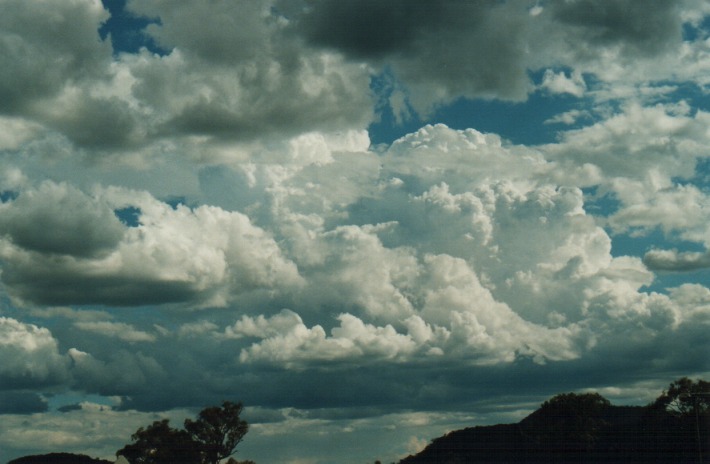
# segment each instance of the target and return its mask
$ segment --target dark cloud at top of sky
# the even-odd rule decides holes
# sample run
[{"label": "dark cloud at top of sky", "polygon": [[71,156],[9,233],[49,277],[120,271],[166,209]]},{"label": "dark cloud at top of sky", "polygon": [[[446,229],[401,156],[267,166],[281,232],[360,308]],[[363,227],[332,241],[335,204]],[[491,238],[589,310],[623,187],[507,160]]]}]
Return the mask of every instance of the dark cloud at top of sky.
[{"label": "dark cloud at top of sky", "polygon": [[39,98],[51,97],[61,90],[68,80],[76,80],[101,73],[101,63],[107,63],[105,52],[110,49],[110,44],[100,42],[96,29],[97,22],[109,17],[99,4],[90,9],[80,2],[59,2],[51,7],[51,12],[46,11],[46,4],[13,0],[3,1],[3,13],[0,17],[0,113],[15,113],[28,110],[27,105]]},{"label": "dark cloud at top of sky", "polygon": [[564,24],[568,24],[581,31],[581,36],[577,38],[585,43],[592,49],[596,46],[610,46],[619,45],[629,53],[652,55],[666,51],[681,41],[682,25],[679,6],[684,0],[661,0],[650,2],[642,0],[598,1],[592,0],[577,0],[573,1],[555,1],[548,3],[553,15]]},{"label": "dark cloud at top of sky", "polygon": [[530,89],[524,59],[526,44],[522,34],[526,27],[527,10],[523,7],[493,1],[469,2],[454,0],[430,2],[415,1],[368,2],[323,0],[311,2],[294,21],[293,26],[310,44],[339,51],[355,60],[365,60],[392,65],[397,75],[411,91],[410,97],[416,109],[427,113],[435,103],[451,101],[458,96],[493,96],[514,100],[524,99]]},{"label": "dark cloud at top of sky", "polygon": [[374,0],[359,1],[355,0],[333,1],[326,0],[308,3],[308,12],[298,20],[297,26],[304,32],[306,39],[314,44],[336,49],[358,58],[382,58],[389,54],[405,54],[415,51],[416,43],[425,34],[448,27],[456,27],[450,22],[451,18],[465,19],[473,27],[477,19],[476,10],[481,10],[488,2],[432,1],[432,2],[397,0],[385,2]]},{"label": "dark cloud at top of sky", "polygon": [[562,64],[573,68],[594,69],[599,58],[620,51],[620,62],[651,57],[677,48],[681,43],[683,21],[680,8],[687,0],[663,0],[650,5],[642,0],[626,0],[615,2],[598,2],[591,0],[535,2],[526,0],[469,2],[456,0],[424,1],[355,1],[316,0],[295,5],[306,5],[299,10],[288,1],[291,27],[312,45],[338,51],[353,60],[363,60],[377,66],[387,63],[407,90],[413,108],[424,115],[438,105],[448,103],[459,97],[499,98],[516,101],[524,100],[534,88],[529,76],[530,72]]}]

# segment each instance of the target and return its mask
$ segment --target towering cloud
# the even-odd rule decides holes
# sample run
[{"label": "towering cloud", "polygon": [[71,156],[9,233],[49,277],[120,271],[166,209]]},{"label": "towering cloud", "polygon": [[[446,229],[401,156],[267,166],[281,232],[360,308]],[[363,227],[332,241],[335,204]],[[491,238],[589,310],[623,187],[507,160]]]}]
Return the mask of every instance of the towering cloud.
[{"label": "towering cloud", "polygon": [[[113,19],[99,0],[5,1],[0,19],[0,360],[1,459],[60,449],[110,457],[138,427],[164,415],[180,421],[199,408],[228,399],[243,400],[252,426],[243,457],[260,462],[389,462],[433,436],[458,427],[517,419],[550,395],[563,391],[605,388],[613,400],[647,402],[677,375],[706,376],[710,298],[707,282],[709,231],[707,90],[710,60],[707,2],[699,0],[594,2],[585,0],[431,1],[270,0],[225,2],[133,0],[112,3]],[[146,47],[123,47],[128,34]],[[296,445],[272,446],[287,433]]]}]

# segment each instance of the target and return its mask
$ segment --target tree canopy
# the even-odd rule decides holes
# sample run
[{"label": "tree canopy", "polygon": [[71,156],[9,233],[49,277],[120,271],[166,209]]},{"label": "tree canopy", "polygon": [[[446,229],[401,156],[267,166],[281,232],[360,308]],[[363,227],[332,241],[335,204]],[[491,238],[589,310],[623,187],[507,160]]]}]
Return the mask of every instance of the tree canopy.
[{"label": "tree canopy", "polygon": [[133,441],[115,454],[125,456],[132,464],[168,464],[172,463],[191,464],[216,464],[235,453],[237,445],[241,442],[248,429],[248,423],[240,418],[243,407],[241,403],[226,402],[220,407],[210,407],[201,411],[195,420],[185,419],[183,430],[170,427],[168,419],[157,421],[145,428],[141,427],[131,437]]},{"label": "tree canopy", "polygon": [[204,464],[216,464],[221,460],[232,455],[248,430],[248,423],[240,418],[243,407],[241,403],[224,402],[222,407],[209,407],[200,412],[197,420],[186,419],[184,425],[186,430],[194,441],[201,444],[201,450]]},{"label": "tree canopy", "polygon": [[705,381],[700,379],[693,381],[687,377],[683,377],[671,383],[668,389],[663,391],[662,395],[657,398],[653,406],[678,416],[685,416],[698,414],[703,415],[710,413],[710,382]]}]

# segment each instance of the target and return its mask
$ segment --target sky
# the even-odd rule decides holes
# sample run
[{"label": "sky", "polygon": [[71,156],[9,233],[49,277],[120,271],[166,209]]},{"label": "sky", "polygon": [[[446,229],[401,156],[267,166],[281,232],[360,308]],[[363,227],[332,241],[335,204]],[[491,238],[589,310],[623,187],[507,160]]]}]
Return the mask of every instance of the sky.
[{"label": "sky", "polygon": [[710,2],[699,0],[414,0],[103,0],[0,0],[0,459],[0,463],[22,455],[64,451],[111,459],[137,428],[168,417],[176,427],[204,407],[242,400],[250,430],[235,457],[263,463],[305,464],[391,462],[422,449],[433,438],[462,427],[518,421],[555,393],[597,391],[616,404],[647,404],[679,376],[710,379]]}]

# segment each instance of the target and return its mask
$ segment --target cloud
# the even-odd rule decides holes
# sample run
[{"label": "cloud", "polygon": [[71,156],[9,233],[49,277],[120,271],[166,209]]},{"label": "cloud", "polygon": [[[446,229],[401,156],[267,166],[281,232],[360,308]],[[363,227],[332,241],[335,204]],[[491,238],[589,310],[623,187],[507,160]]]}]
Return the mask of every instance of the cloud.
[{"label": "cloud", "polygon": [[586,90],[586,85],[583,76],[578,72],[573,72],[569,78],[564,72],[556,73],[553,70],[547,69],[543,76],[542,88],[547,90],[553,94],[569,94],[578,97],[583,96]]},{"label": "cloud", "polygon": [[710,255],[706,252],[682,252],[674,249],[672,250],[653,250],[646,253],[643,258],[644,264],[650,269],[656,271],[691,271],[710,267]]},{"label": "cloud", "polygon": [[47,254],[69,255],[88,258],[105,252],[116,246],[123,236],[124,229],[108,205],[96,201],[69,185],[44,182],[36,189],[26,190],[14,201],[1,205],[0,230],[12,244],[26,250]]},{"label": "cloud", "polygon": [[4,2],[3,14],[0,20],[0,70],[0,113],[15,114],[30,111],[33,104],[43,99],[52,97],[61,91],[68,81],[79,81],[87,77],[99,75],[110,57],[110,45],[99,40],[97,29],[100,23],[109,17],[98,0],[73,0],[59,3],[49,2],[30,3],[14,0]]},{"label": "cloud", "polygon": [[79,321],[73,325],[81,330],[93,332],[108,337],[112,337],[129,342],[152,342],[156,340],[156,336],[144,331],[137,330],[128,324],[104,321],[97,321],[93,322],[89,321]]},{"label": "cloud", "polygon": [[583,118],[587,118],[591,116],[587,111],[577,110],[572,110],[556,115],[549,119],[543,122],[546,124],[563,124],[570,125],[574,124],[579,120]]},{"label": "cloud", "polygon": [[703,128],[707,114],[698,111],[693,117],[683,114],[677,115],[662,105],[643,107],[637,104],[632,104],[616,114],[598,123],[582,129],[564,132],[562,143],[550,146],[550,154],[556,157],[558,153],[570,156],[579,164],[592,163],[604,170],[606,180],[621,177],[632,179],[643,178],[653,169],[669,176],[693,177],[696,157],[703,156],[703,148],[707,142],[707,134]]},{"label": "cloud", "polygon": [[[670,284],[666,271],[698,270],[707,266],[708,198],[704,183],[710,133],[699,87],[708,83],[710,48],[703,20],[710,11],[705,1],[673,0],[649,9],[643,2],[624,0],[609,6],[589,1],[255,1],[256,2],[130,1],[126,7],[152,24],[137,33],[158,46],[130,53],[114,52],[96,28],[108,18],[99,1],[7,2],[7,14],[0,19],[0,409],[7,426],[0,435],[0,448],[20,454],[27,447],[113,454],[139,428],[165,413],[181,420],[194,410],[226,399],[242,400],[257,409],[252,438],[268,454],[260,462],[318,459],[335,463],[346,449],[353,462],[373,462],[375,447],[392,451],[391,461],[421,440],[476,423],[517,419],[558,391],[604,388],[620,397],[649,399],[679,372],[700,376],[706,374],[707,320],[710,297],[705,284]],[[417,118],[453,117],[458,109],[504,111],[515,107],[555,125],[538,126],[549,131],[544,145],[519,145],[516,126],[504,135],[431,123],[414,130]],[[73,405],[55,412],[53,404],[66,392],[119,398],[114,409],[71,399]],[[367,127],[388,129],[372,137],[378,142],[405,127],[389,127],[389,104],[395,124],[404,124],[408,132],[393,143],[372,146]],[[638,248],[624,247],[622,238],[638,239]],[[269,441],[294,438],[282,448]],[[355,447],[370,442],[366,456]]]},{"label": "cloud", "polygon": [[6,317],[0,317],[0,353],[4,361],[0,367],[0,389],[35,388],[42,386],[46,387],[63,383],[68,380],[68,366],[67,359],[59,353],[57,341],[47,329]]},{"label": "cloud", "polygon": [[[665,186],[664,178],[660,177],[662,183],[650,182],[646,185],[630,182],[624,186],[618,186],[617,190],[625,205],[609,218],[610,225],[617,230],[622,230],[633,228],[649,230],[659,226],[666,233],[682,229],[681,237],[695,241],[706,242],[707,230],[705,220],[708,216],[710,205],[709,198],[694,185]],[[640,196],[645,190],[647,193],[645,198]]]},{"label": "cloud", "polygon": [[47,401],[35,392],[21,391],[0,391],[0,414],[31,414],[48,411]]},{"label": "cloud", "polygon": [[[63,137],[86,155],[100,159],[110,155],[120,158],[138,157],[136,151],[178,137],[206,136],[217,142],[253,141],[264,135],[286,138],[317,128],[335,131],[364,127],[373,119],[368,72],[365,67],[344,62],[338,55],[315,52],[284,34],[285,18],[275,15],[267,2],[236,3],[207,8],[199,2],[128,2],[132,14],[160,19],[143,32],[167,51],[165,56],[155,55],[144,49],[135,54],[112,54],[110,40],[99,40],[98,28],[109,16],[98,0],[73,0],[59,5],[27,5],[13,0],[6,5],[2,26],[4,50],[0,81],[1,113],[15,116],[34,131],[38,126]],[[9,146],[18,144],[22,137],[0,137],[0,142]],[[222,27],[215,26],[216,22],[231,23]],[[143,153],[139,157],[149,161],[150,157]]]},{"label": "cloud", "polygon": [[86,97],[82,95],[72,95],[56,102],[61,107],[61,112],[49,111],[44,120],[54,128],[66,136],[76,145],[90,149],[97,149],[117,147],[129,148],[145,137],[144,130],[139,127],[140,121],[128,102],[117,97]]},{"label": "cloud", "polygon": [[[4,456],[11,459],[25,455],[42,454],[60,451],[89,455],[112,461],[115,460],[115,451],[129,441],[131,436],[139,427],[151,423],[156,417],[151,413],[140,413],[135,411],[121,412],[113,411],[109,408],[94,404],[82,403],[81,407],[59,414],[48,412],[32,414],[33,427],[30,429],[23,425],[27,420],[27,415],[7,414],[2,417],[7,428],[0,438],[0,445],[5,453]],[[187,411],[179,410],[167,416],[177,422],[190,415]]]},{"label": "cloud", "polygon": [[333,329],[331,337],[327,337],[322,327],[318,325],[311,328],[306,327],[299,316],[292,312],[285,310],[270,319],[261,318],[256,320],[245,316],[227,331],[233,336],[256,336],[263,339],[242,351],[239,358],[242,363],[261,362],[283,364],[290,366],[297,366],[302,363],[312,364],[316,362],[394,359],[407,355],[414,349],[414,342],[410,337],[397,333],[393,326],[377,327],[364,323],[355,316],[348,314],[341,314],[338,318],[340,326]]},{"label": "cloud", "polygon": [[562,23],[571,26],[580,43],[595,45],[599,47],[620,47],[622,53],[635,57],[639,55],[655,55],[669,50],[671,46],[680,42],[682,21],[680,11],[683,1],[665,1],[653,8],[648,8],[648,4],[640,0],[625,0],[611,4],[601,4],[592,0],[577,0],[570,2],[551,2],[546,10]]},{"label": "cloud", "polygon": [[[401,83],[413,108],[422,115],[430,114],[432,110],[459,97],[524,100],[535,88],[527,72],[548,69],[542,86],[553,92],[580,96],[586,87],[580,73],[589,72],[606,82],[637,84],[651,79],[662,80],[677,74],[677,69],[672,63],[678,56],[703,54],[701,41],[683,43],[682,30],[684,22],[702,15],[702,3],[683,0],[667,1],[650,11],[642,1],[630,0],[604,6],[591,1],[553,2],[543,7],[528,1],[496,2],[492,1],[469,3],[443,0],[412,8],[408,2],[349,2],[322,0],[308,3],[308,7],[300,10],[281,1],[286,17],[294,18],[288,26],[312,45],[340,52],[354,62],[364,62],[377,67],[387,66]],[[702,73],[688,58],[688,78],[702,80]],[[571,78],[548,70],[562,64],[575,70]]]},{"label": "cloud", "polygon": [[[274,14],[267,2],[234,3],[208,8],[198,2],[137,2],[130,2],[129,8],[138,14],[161,18],[160,24],[151,24],[146,32],[171,53],[161,58],[144,55],[138,59],[125,56],[125,62],[134,81],[132,97],[153,108],[156,134],[185,135],[201,134],[221,139],[252,140],[262,134],[291,135],[314,128],[338,130],[363,126],[371,119],[368,74],[364,68],[345,63],[336,55],[311,52],[283,34],[285,19]],[[211,28],[202,28],[203,24],[213,24]],[[344,107],[350,108],[347,113],[340,110]]]},{"label": "cloud", "polygon": [[513,5],[490,2],[467,3],[444,1],[413,7],[407,2],[353,2],[318,1],[312,3],[304,14],[293,23],[298,33],[303,34],[311,44],[339,51],[355,60],[377,63],[387,59],[396,74],[410,91],[410,102],[419,113],[428,113],[435,105],[453,100],[458,96],[494,96],[514,100],[524,99],[531,87],[525,72],[525,37],[527,10]]},{"label": "cloud", "polygon": [[154,357],[138,352],[134,353],[121,349],[109,354],[106,360],[100,359],[78,349],[72,348],[67,352],[72,362],[72,372],[75,383],[80,390],[94,392],[106,396],[126,396],[146,390],[157,384],[163,383],[168,379],[165,369]]},{"label": "cloud", "polygon": [[[58,225],[49,235],[45,223],[33,219],[32,215],[6,223],[11,237],[3,243],[4,281],[12,295],[23,300],[49,304],[92,303],[128,305],[171,302],[202,301],[206,304],[225,305],[231,291],[242,292],[279,285],[285,288],[299,284],[300,278],[295,265],[282,257],[278,246],[267,232],[251,224],[247,216],[213,207],[200,207],[194,210],[181,205],[175,209],[144,194],[111,189],[99,193],[100,199],[90,199],[74,189],[68,197],[82,204],[82,208],[66,207],[80,216],[73,218],[51,204],[62,196],[58,194],[45,202],[44,196],[67,188],[48,183],[44,185],[45,194],[21,196],[16,202],[27,202],[27,212],[35,205],[37,217],[54,218]],[[139,227],[129,228],[122,226],[107,204],[122,208],[133,199],[141,212]],[[14,203],[4,206],[9,209],[18,206]],[[204,227],[212,231],[205,236]]]}]

